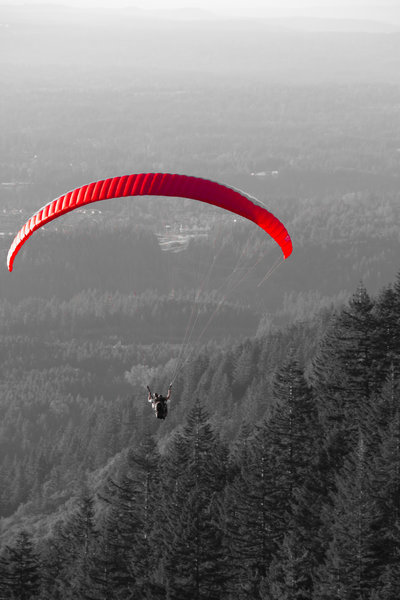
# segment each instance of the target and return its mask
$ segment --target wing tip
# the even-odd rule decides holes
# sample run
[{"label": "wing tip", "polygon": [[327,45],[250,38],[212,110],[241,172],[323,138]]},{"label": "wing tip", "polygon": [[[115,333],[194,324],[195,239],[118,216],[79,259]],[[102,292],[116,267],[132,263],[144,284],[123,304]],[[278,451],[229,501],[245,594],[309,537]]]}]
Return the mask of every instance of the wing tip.
[{"label": "wing tip", "polygon": [[284,243],[281,247],[284,256],[284,260],[285,260],[290,257],[293,251],[293,246],[291,238],[289,234],[288,233],[284,239]]}]

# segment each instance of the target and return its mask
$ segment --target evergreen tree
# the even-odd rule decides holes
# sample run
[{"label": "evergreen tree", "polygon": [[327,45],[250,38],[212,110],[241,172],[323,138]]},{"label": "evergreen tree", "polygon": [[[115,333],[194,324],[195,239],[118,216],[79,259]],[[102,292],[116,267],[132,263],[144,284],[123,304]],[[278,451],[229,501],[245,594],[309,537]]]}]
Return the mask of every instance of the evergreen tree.
[{"label": "evergreen tree", "polygon": [[[298,587],[298,597],[312,597],[312,575],[322,551],[319,544],[318,535],[322,485],[320,479],[321,444],[317,408],[310,389],[296,360],[290,357],[276,374],[274,389],[274,409],[271,416],[258,426],[253,439],[241,445],[242,452],[236,453],[238,470],[227,491],[228,528],[230,533],[232,558],[236,575],[236,593],[238,598],[269,598],[289,593],[287,589],[288,582],[286,574],[290,572]],[[297,573],[295,577],[294,556],[298,556],[296,565]]]},{"label": "evergreen tree", "polygon": [[376,302],[375,310],[376,318],[376,325],[375,339],[382,359],[375,366],[377,375],[383,383],[387,377],[390,370],[394,373],[397,378],[400,374],[400,273],[395,289],[391,286],[387,287],[380,293]]},{"label": "evergreen tree", "polygon": [[313,574],[323,553],[321,541],[319,539],[320,515],[324,485],[322,469],[322,443],[316,403],[313,394],[304,377],[303,372],[295,358],[290,357],[277,373],[273,389],[276,407],[268,425],[271,446],[274,457],[273,467],[275,471],[273,479],[275,483],[273,494],[280,511],[280,523],[277,533],[279,569],[273,567],[276,577],[275,595],[283,594],[289,598],[312,598]]},{"label": "evergreen tree", "polygon": [[[208,421],[208,416],[198,400],[189,415],[182,434],[173,440],[165,459],[164,486],[164,527],[163,562],[165,570],[167,593],[169,599],[224,599],[227,575],[224,542],[224,526],[222,504],[222,494],[226,478],[227,451],[213,431]],[[175,479],[169,478],[172,473],[176,475]]]},{"label": "evergreen tree", "polygon": [[315,600],[363,600],[377,584],[377,575],[379,567],[379,559],[374,551],[374,527],[377,516],[373,493],[373,480],[370,461],[366,451],[362,435],[360,434],[358,448],[346,458],[341,474],[337,478],[336,490],[331,507],[327,506],[325,512],[330,539],[329,546],[324,564],[320,566]]},{"label": "evergreen tree", "polygon": [[235,462],[233,466],[235,476],[226,489],[225,498],[225,510],[227,517],[227,553],[230,565],[231,578],[229,582],[229,588],[236,600],[260,598],[260,583],[266,575],[276,548],[276,537],[274,519],[280,509],[275,505],[272,493],[274,487],[273,472],[271,468],[272,455],[267,440],[267,426],[265,422],[258,430],[255,438],[249,440],[246,430],[242,432],[241,443],[235,453]]},{"label": "evergreen tree", "polygon": [[89,558],[88,564],[87,585],[82,589],[81,593],[84,600],[117,600],[127,598],[134,588],[134,578],[131,574],[127,563],[128,559],[126,549],[122,543],[118,529],[120,525],[120,521],[116,519],[114,513],[111,517],[108,513],[103,517],[101,525],[98,526],[96,542],[93,546],[92,554]]},{"label": "evergreen tree", "polygon": [[315,467],[319,458],[321,435],[318,419],[317,406],[310,388],[305,380],[303,372],[295,358],[289,358],[276,375],[273,389],[276,408],[269,422],[270,439],[279,465],[282,488],[286,503],[290,503],[294,498],[297,489],[301,489],[305,481]]},{"label": "evergreen tree", "polygon": [[262,600],[311,600],[313,597],[312,580],[315,569],[315,561],[310,555],[310,551],[299,532],[294,529],[290,529],[285,535],[282,543],[277,554],[273,558],[269,572],[268,577],[263,580],[260,586],[260,596]]},{"label": "evergreen tree", "polygon": [[40,563],[31,536],[27,531],[23,530],[18,534],[14,546],[7,546],[8,554],[6,559],[7,567],[7,584],[10,600],[34,600],[34,598],[39,598],[41,580]]},{"label": "evergreen tree", "polygon": [[8,553],[6,548],[0,550],[0,600],[9,600],[10,596],[9,582],[9,572]]},{"label": "evergreen tree", "polygon": [[67,584],[65,580],[65,576],[66,566],[71,559],[68,553],[67,546],[64,542],[64,538],[61,523],[57,523],[51,535],[40,543],[40,553],[42,569],[42,581],[41,600],[62,600],[68,597],[66,594]]},{"label": "evergreen tree", "polygon": [[358,431],[368,419],[371,403],[380,389],[380,382],[376,375],[376,366],[379,361],[379,354],[375,342],[376,318],[373,312],[374,304],[361,284],[349,303],[332,321],[313,364],[312,384],[316,395],[325,444],[326,464],[326,480],[329,489],[335,490],[335,476],[340,470],[346,456],[353,451],[358,441]]},{"label": "evergreen tree", "polygon": [[96,543],[97,536],[94,507],[94,501],[88,489],[84,488],[78,500],[78,505],[77,509],[70,517],[68,521],[61,530],[61,537],[66,559],[60,576],[64,584],[64,594],[65,600],[80,597],[84,598],[87,591],[91,589],[92,584],[90,574],[92,568],[94,551]]},{"label": "evergreen tree", "polygon": [[153,571],[153,557],[157,547],[151,543],[159,491],[159,465],[160,457],[153,438],[147,434],[137,448],[129,450],[123,475],[116,481],[109,481],[107,489],[103,495],[103,500],[107,503],[108,509],[101,525],[96,564],[96,573],[97,589],[116,586],[120,594],[134,593],[141,597],[151,596],[157,585]]},{"label": "evergreen tree", "polygon": [[375,474],[373,496],[377,504],[378,516],[375,526],[375,539],[374,548],[379,561],[380,592],[382,600],[389,600],[400,595],[400,440],[400,407],[399,382],[390,381],[390,385],[383,391],[381,408],[384,413],[382,439],[374,463]]}]

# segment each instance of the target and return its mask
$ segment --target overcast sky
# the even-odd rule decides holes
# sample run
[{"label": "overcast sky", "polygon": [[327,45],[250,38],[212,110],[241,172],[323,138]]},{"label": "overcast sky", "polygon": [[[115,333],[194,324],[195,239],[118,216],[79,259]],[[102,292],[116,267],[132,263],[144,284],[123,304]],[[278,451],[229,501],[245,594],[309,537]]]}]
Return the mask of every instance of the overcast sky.
[{"label": "overcast sky", "polygon": [[[101,6],[116,10],[122,7],[137,7],[143,9],[176,9],[181,8],[206,10],[229,16],[302,17],[360,18],[388,21],[398,21],[400,17],[400,0],[12,0],[16,4],[34,5],[36,3],[54,5],[77,6],[95,8]],[[9,4],[11,0],[5,0]]]}]

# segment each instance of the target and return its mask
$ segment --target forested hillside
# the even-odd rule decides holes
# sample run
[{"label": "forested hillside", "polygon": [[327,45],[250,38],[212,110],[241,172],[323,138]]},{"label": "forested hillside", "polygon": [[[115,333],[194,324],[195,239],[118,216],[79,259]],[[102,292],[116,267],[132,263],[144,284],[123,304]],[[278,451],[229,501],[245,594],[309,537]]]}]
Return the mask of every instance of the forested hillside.
[{"label": "forested hillside", "polygon": [[[399,32],[389,25],[344,22],[150,17],[122,6],[117,12],[14,2],[1,4],[0,217],[0,600],[398,600],[400,596],[400,450],[400,207]],[[139,172],[184,173],[225,183],[257,197],[289,229],[294,253],[284,262],[279,247],[252,223],[204,203],[174,198],[127,198],[96,203],[59,218],[35,233],[20,252],[9,274],[5,257],[16,233],[33,213],[52,199],[90,181]],[[156,420],[145,389],[164,393],[173,382],[168,419]]]},{"label": "forested hillside", "polygon": [[[391,600],[399,593],[398,559],[400,547],[398,532],[399,473],[400,278],[373,298],[361,284],[343,309],[278,334],[251,338],[228,349],[203,352],[178,377],[169,421],[162,425],[128,401],[88,403],[78,397],[59,404],[51,389],[41,402],[71,412],[71,426],[46,449],[45,439],[35,454],[26,457],[36,478],[28,483],[29,505],[19,510],[11,532],[9,519],[2,520],[4,544],[1,555],[0,586],[3,597],[22,589],[33,598],[123,598],[132,593],[142,598],[185,597],[279,599],[292,592],[314,600],[363,596]],[[3,482],[21,462],[9,442],[7,463],[2,466]],[[3,506],[17,489],[16,483],[2,499]],[[13,439],[5,414],[5,435]],[[25,427],[27,446],[34,433]],[[76,497],[63,507],[68,495]],[[38,397],[29,407],[37,409]]]},{"label": "forested hillside", "polygon": [[[189,313],[190,305],[149,295],[131,298],[115,296],[111,305],[108,297],[89,292],[67,302],[28,300],[23,307],[3,306],[1,345],[1,436],[2,515],[9,515],[31,498],[34,490],[56,477],[58,493],[70,495],[69,478],[102,466],[118,452],[141,437],[144,429],[157,430],[147,401],[146,384],[166,389],[171,379],[175,377],[173,407],[161,435],[166,436],[177,427],[186,413],[194,395],[208,396],[207,403],[217,422],[223,420],[226,437],[235,437],[242,418],[256,419],[266,411],[263,400],[257,390],[269,389],[272,372],[287,353],[287,345],[301,346],[307,355],[311,354],[323,322],[316,320],[306,327],[293,327],[288,330],[254,338],[244,338],[244,331],[256,333],[258,321],[254,313],[226,304],[215,315],[210,327],[213,337],[203,336],[200,347],[182,346],[183,332],[178,330],[184,313]],[[213,307],[205,304],[197,326],[202,328]],[[236,407],[235,418],[224,419],[232,401]],[[20,313],[21,309],[31,320],[22,331]],[[50,485],[48,501],[53,504],[54,488]],[[180,343],[173,342],[180,333]],[[35,483],[39,470],[41,481]],[[244,342],[233,341],[242,336]]]}]

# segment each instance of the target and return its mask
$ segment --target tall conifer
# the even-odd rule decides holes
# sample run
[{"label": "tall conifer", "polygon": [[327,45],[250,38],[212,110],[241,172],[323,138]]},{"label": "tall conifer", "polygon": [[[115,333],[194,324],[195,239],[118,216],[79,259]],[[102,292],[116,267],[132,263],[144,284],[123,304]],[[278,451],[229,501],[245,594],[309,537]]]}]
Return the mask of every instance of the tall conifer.
[{"label": "tall conifer", "polygon": [[380,293],[376,302],[375,310],[377,321],[377,325],[375,334],[376,342],[378,348],[382,359],[377,363],[376,368],[377,374],[382,382],[386,379],[390,371],[394,372],[395,376],[399,378],[400,372],[400,276],[396,287],[389,286]]},{"label": "tall conifer", "polygon": [[94,503],[93,497],[88,489],[84,487],[78,500],[77,510],[72,514],[62,530],[61,535],[66,558],[61,576],[64,582],[65,588],[65,599],[72,599],[81,596],[84,598],[87,590],[91,588],[91,584],[90,573],[92,568],[94,551],[97,535],[95,518]]},{"label": "tall conifer", "polygon": [[400,383],[391,381],[389,386],[383,391],[381,408],[384,412],[382,438],[375,462],[374,498],[377,504],[379,518],[375,526],[375,549],[380,565],[380,592],[382,600],[389,600],[400,596],[400,389]]},{"label": "tall conifer", "polygon": [[[100,552],[98,561],[106,566],[102,569],[97,568],[98,586],[103,585],[104,589],[112,583],[127,595],[129,591],[143,597],[152,593],[153,587],[154,554],[158,551],[151,541],[158,498],[159,476],[159,454],[154,440],[150,435],[146,435],[138,447],[129,450],[123,475],[116,481],[110,481],[106,493],[102,495],[108,506],[107,511],[100,530],[101,536],[99,543]],[[101,576],[107,571],[107,579]]]},{"label": "tall conifer", "polygon": [[19,533],[13,546],[9,546],[6,560],[7,564],[7,586],[9,593],[9,598],[21,600],[33,600],[39,597],[41,582],[41,575],[39,558],[34,547],[31,535],[24,530]]},{"label": "tall conifer", "polygon": [[312,381],[318,404],[318,409],[325,441],[327,485],[331,490],[335,489],[335,477],[343,464],[345,458],[357,446],[359,429],[368,418],[371,403],[380,389],[380,382],[376,375],[376,366],[379,360],[379,354],[375,342],[376,318],[373,311],[374,305],[362,284],[346,306],[337,314],[332,321],[314,362]]},{"label": "tall conifer", "polygon": [[314,572],[322,554],[321,543],[319,539],[320,517],[324,487],[321,432],[315,398],[296,359],[291,356],[277,373],[274,386],[274,393],[276,408],[269,422],[270,442],[273,449],[276,491],[274,493],[280,509],[281,521],[278,542],[279,569],[275,568],[277,579],[275,594],[288,594],[287,598],[311,598]]},{"label": "tall conifer", "polygon": [[242,440],[235,454],[235,462],[233,466],[235,476],[226,489],[225,500],[227,520],[228,548],[228,556],[230,563],[231,578],[229,583],[231,592],[236,600],[255,600],[260,598],[260,583],[267,573],[276,547],[276,528],[275,517],[278,511],[273,495],[274,485],[274,476],[271,464],[273,459],[268,441],[267,425],[265,422],[258,428],[256,437],[249,438],[246,431],[242,431]]},{"label": "tall conifer", "polygon": [[335,599],[346,600],[350,598],[356,600],[367,598],[370,591],[375,586],[378,566],[378,561],[374,548],[374,525],[376,521],[376,506],[373,499],[373,489],[370,457],[368,457],[362,435],[360,435],[357,448],[346,458],[341,474],[337,476],[336,491],[333,496],[332,507],[327,506],[325,514],[330,541],[324,564],[320,566],[318,574],[319,583],[315,595],[315,600],[322,600]]},{"label": "tall conifer", "polygon": [[[222,494],[226,477],[227,451],[210,426],[208,414],[204,410],[198,400],[189,414],[182,434],[173,440],[165,460],[164,499],[164,560],[168,599],[191,600],[215,600],[224,598],[227,578],[224,543],[224,527],[222,503]],[[171,473],[175,473],[175,480],[170,479]]]}]

